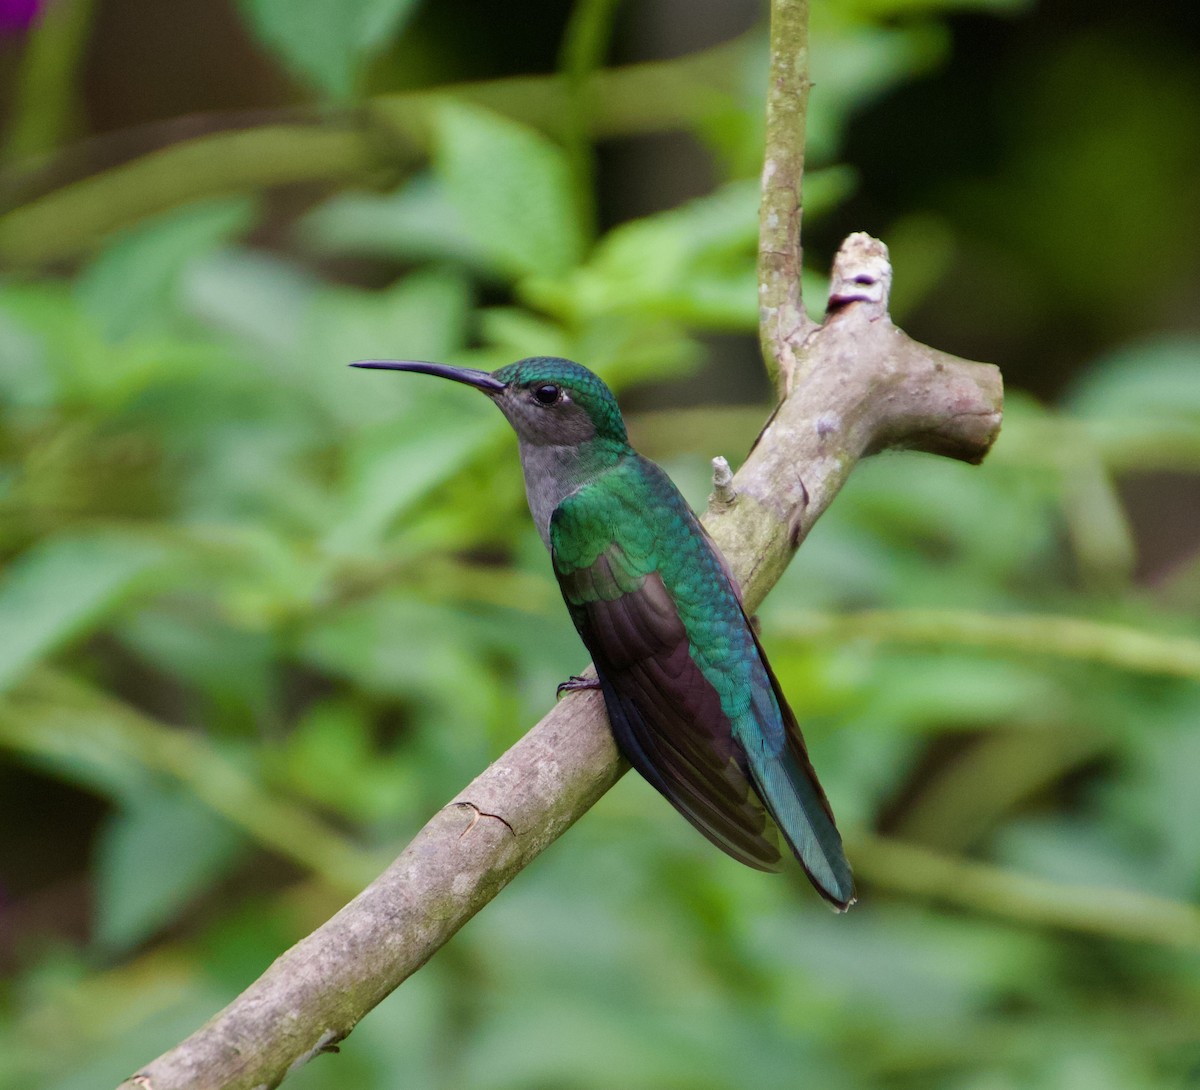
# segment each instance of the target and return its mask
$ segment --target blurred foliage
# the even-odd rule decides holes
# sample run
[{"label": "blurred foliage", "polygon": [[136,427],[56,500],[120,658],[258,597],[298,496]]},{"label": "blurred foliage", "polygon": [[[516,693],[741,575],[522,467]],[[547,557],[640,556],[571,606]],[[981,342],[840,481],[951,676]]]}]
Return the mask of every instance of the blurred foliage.
[{"label": "blurred foliage", "polygon": [[[284,217],[269,192],[273,159],[258,159],[262,187],[217,194],[176,165],[159,192],[195,194],[164,209],[128,192],[128,225],[71,268],[0,275],[0,746],[0,1086],[67,1090],[111,1084],[190,1032],[373,875],[435,809],[539,717],[582,656],[527,515],[511,435],[489,405],[445,384],[346,371],[352,358],[404,355],[490,368],[531,353],[578,357],[617,386],[694,374],[715,333],[752,338],[764,34],[760,30],[696,125],[724,173],[712,193],[594,234],[595,185],[582,97],[563,140],[443,89],[428,93],[428,155],[380,190],[339,179]],[[1129,502],[1165,478],[1200,497],[1200,338],[1163,327],[1096,357],[1053,409],[1011,390],[1003,438],[982,469],[900,454],[864,463],[763,609],[764,638],[852,845],[861,847],[862,904],[835,919],[796,877],[768,879],[716,854],[632,775],[355,1032],[338,1056],[311,1063],[288,1081],[298,1087],[904,1087],[1134,1089],[1190,1084],[1200,1071],[1199,844],[1200,574],[1196,510],[1181,520],[1191,539],[1151,573]],[[819,225],[856,190],[856,170],[838,158],[847,124],[865,107],[948,57],[950,8],[1025,13],[1017,0],[814,2],[807,224]],[[246,30],[325,105],[354,102],[415,14],[405,0],[242,0]],[[1083,56],[1071,54],[1018,104],[1018,143],[1076,162],[1023,225],[1081,324],[1105,332],[1121,282],[1102,254],[1112,232],[1058,215],[1104,170],[1075,160],[1038,104]],[[15,72],[10,150],[52,148],[67,127],[62,108],[37,113],[30,87],[72,85],[89,4],[65,3],[36,29]],[[709,455],[745,449],[767,410],[711,405],[631,421],[699,504]],[[1122,132],[1144,136],[1140,189],[1192,218],[1159,91],[1102,85]],[[945,222],[915,209],[890,231],[903,309],[937,286],[959,243]],[[994,213],[1025,176],[1019,165],[976,191]],[[577,41],[562,52],[580,86],[602,49]],[[600,34],[613,5],[585,3],[574,33]],[[1060,912],[1022,915],[1019,894],[1032,883]],[[1114,211],[1121,262],[1146,232]],[[889,837],[924,847],[889,875]],[[1076,137],[1100,157],[1105,129],[1091,115]],[[1085,237],[1088,260],[1065,261],[1062,234]],[[1182,232],[1170,270],[1196,262]]]}]

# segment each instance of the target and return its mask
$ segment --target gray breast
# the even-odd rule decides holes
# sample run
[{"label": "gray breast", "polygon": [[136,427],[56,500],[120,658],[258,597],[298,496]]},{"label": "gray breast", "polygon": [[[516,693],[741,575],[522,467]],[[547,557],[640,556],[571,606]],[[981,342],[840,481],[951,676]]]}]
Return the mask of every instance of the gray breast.
[{"label": "gray breast", "polygon": [[577,445],[565,446],[535,444],[520,442],[520,456],[529,508],[545,547],[550,548],[549,525],[554,511],[563,500],[577,490],[583,482],[579,478],[579,449]]}]

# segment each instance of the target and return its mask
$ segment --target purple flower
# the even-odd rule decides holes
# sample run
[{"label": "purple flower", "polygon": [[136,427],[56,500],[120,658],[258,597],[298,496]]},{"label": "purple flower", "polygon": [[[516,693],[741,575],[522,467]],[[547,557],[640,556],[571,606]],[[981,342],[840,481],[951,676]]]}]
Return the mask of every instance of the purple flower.
[{"label": "purple flower", "polygon": [[14,35],[29,29],[36,20],[42,6],[42,0],[0,0],[0,35]]}]

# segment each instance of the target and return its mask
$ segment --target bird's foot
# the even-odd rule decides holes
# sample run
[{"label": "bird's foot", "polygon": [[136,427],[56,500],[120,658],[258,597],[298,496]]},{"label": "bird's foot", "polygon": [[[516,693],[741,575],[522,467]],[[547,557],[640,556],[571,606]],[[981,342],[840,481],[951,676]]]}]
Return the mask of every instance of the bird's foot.
[{"label": "bird's foot", "polygon": [[600,685],[599,679],[573,675],[556,687],[556,698],[560,698],[566,693],[587,690],[598,689]]}]

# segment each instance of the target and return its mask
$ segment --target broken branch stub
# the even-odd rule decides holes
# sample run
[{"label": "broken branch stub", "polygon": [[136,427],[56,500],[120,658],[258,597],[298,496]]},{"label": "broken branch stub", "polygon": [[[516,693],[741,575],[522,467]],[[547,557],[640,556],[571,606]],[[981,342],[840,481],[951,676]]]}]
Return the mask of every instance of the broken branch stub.
[{"label": "broken branch stub", "polygon": [[735,478],[735,500],[711,510],[705,523],[728,557],[749,558],[749,571],[739,572],[748,607],[754,610],[784,569],[796,549],[861,458],[885,449],[914,449],[974,463],[981,461],[999,434],[1004,386],[996,366],[962,360],[916,342],[892,323],[887,308],[892,272],[885,244],[862,233],[850,235],[835,258],[829,307],[824,324],[799,331],[780,360],[789,396],[778,406]]}]

